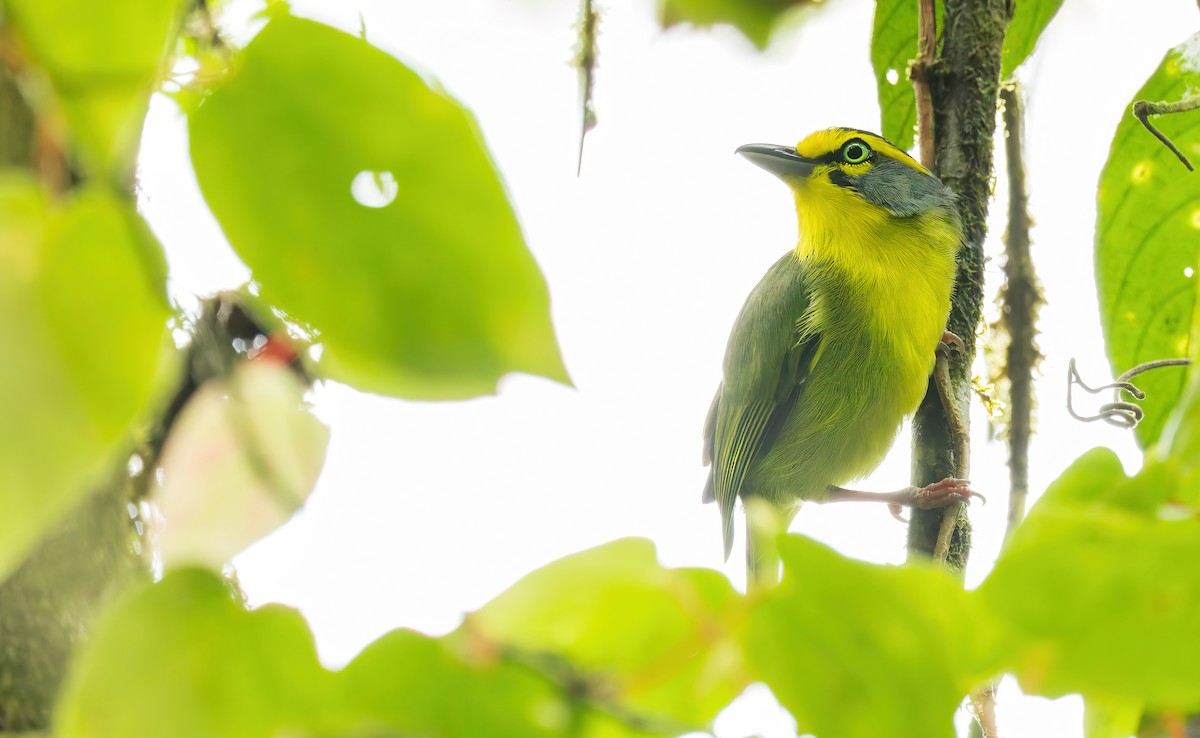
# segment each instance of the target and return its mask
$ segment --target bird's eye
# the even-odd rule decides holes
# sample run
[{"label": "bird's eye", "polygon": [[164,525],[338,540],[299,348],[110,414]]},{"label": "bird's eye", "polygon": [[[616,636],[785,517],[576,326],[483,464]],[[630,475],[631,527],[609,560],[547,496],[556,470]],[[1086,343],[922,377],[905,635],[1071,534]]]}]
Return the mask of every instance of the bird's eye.
[{"label": "bird's eye", "polygon": [[855,164],[864,162],[869,158],[871,151],[869,147],[861,141],[853,140],[844,145],[842,152],[842,158],[846,163]]}]

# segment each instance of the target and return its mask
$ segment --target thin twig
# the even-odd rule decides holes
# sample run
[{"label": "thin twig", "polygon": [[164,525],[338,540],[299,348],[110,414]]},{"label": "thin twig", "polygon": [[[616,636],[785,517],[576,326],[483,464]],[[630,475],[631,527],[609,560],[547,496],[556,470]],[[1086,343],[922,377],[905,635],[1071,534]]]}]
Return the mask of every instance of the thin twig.
[{"label": "thin twig", "polygon": [[1005,148],[1009,188],[1008,226],[1005,239],[1006,259],[1004,267],[1006,282],[1002,292],[1003,320],[1009,335],[1005,371],[1009,381],[1010,409],[1008,435],[1010,478],[1010,496],[1005,540],[1009,538],[1024,517],[1028,490],[1028,454],[1032,425],[1033,391],[1032,373],[1040,355],[1036,342],[1035,322],[1042,297],[1030,251],[1030,223],[1023,157],[1023,107],[1019,88],[1015,83],[1001,88],[1000,97],[1004,104]]},{"label": "thin twig", "polygon": [[[963,418],[958,405],[953,398],[952,382],[949,369],[949,350],[939,350],[935,363],[934,378],[945,413],[952,441],[954,461],[958,477],[967,477],[969,473],[969,436],[966,423]],[[960,500],[948,506],[944,510],[933,553],[933,560],[941,565],[946,561],[953,532],[964,503]]]},{"label": "thin twig", "polygon": [[593,101],[597,55],[597,40],[599,13],[594,8],[592,0],[581,0],[577,54],[575,62],[579,75],[581,114],[581,125],[577,163],[577,178],[581,172],[584,144],[587,133],[595,127],[597,120]]},{"label": "thin twig", "polygon": [[971,694],[971,711],[976,721],[972,728],[978,727],[980,735],[984,738],[998,738],[999,733],[996,722],[996,702],[995,698],[996,682],[993,681],[983,688]]},{"label": "thin twig", "polygon": [[909,71],[916,99],[919,150],[922,164],[931,171],[934,169],[934,143],[935,137],[932,92],[930,82],[930,75],[934,66],[936,49],[936,27],[935,0],[920,0],[918,15],[918,56]]},{"label": "thin twig", "polygon": [[1082,381],[1077,369],[1075,359],[1070,359],[1068,371],[1067,408],[1070,415],[1077,420],[1084,422],[1104,421],[1121,428],[1132,429],[1144,418],[1144,410],[1135,403],[1116,399],[1112,402],[1101,404],[1096,415],[1082,416],[1073,407],[1073,387],[1078,386],[1091,394],[1096,394],[1109,390],[1126,392],[1139,401],[1145,400],[1146,394],[1128,380],[1145,372],[1163,367],[1188,366],[1192,360],[1185,358],[1176,358],[1150,361],[1136,366],[1124,373],[1114,382],[1093,388]]},{"label": "thin twig", "polygon": [[1133,103],[1132,112],[1145,128],[1169,149],[1189,171],[1194,171],[1193,166],[1188,159],[1176,145],[1150,122],[1149,116],[1186,112],[1200,108],[1200,94],[1179,101],[1171,102],[1163,101],[1155,102],[1140,100]]}]

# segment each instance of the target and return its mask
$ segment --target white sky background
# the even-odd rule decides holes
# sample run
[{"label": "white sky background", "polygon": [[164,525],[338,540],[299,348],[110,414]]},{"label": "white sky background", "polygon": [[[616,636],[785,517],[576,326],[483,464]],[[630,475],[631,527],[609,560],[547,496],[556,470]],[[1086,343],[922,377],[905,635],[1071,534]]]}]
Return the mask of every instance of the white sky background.
[{"label": "white sky background", "polygon": [[[366,395],[329,383],[315,393],[317,412],[333,429],[329,458],[313,498],[293,521],[237,558],[241,580],[253,603],[281,602],[298,607],[309,620],[326,663],[340,665],[384,632],[402,626],[440,634],[530,570],[574,551],[625,536],[650,537],[665,564],[714,567],[743,582],[740,548],[723,564],[716,508],[698,503],[706,472],[700,465],[700,430],[717,382],[728,331],[744,298],[768,266],[795,242],[795,220],[785,186],[732,153],[743,142],[793,143],[813,130],[835,125],[880,129],[869,51],[873,1],[831,0],[761,54],[733,31],[658,30],[652,0],[599,0],[603,12],[596,100],[600,125],[588,136],[581,179],[575,177],[579,101],[576,72],[569,67],[578,3],[571,0],[457,0],[441,3],[353,0],[336,3],[292,0],[295,12],[356,33],[362,12],[370,41],[424,70],[476,112],[550,288],[557,332],[576,390],[522,375],[505,379],[498,397],[458,403],[412,403]],[[1124,107],[1167,50],[1200,26],[1191,0],[1067,0],[1021,77],[1027,87],[1028,166],[1036,262],[1047,290],[1040,342],[1045,355],[1030,473],[1034,495],[1086,448],[1109,444],[1133,467],[1139,458],[1127,431],[1072,421],[1064,412],[1066,361],[1076,356],[1086,381],[1106,381],[1091,262],[1096,182]],[[171,102],[160,96],[151,109],[140,168],[143,210],[168,251],[174,294],[183,301],[243,282],[247,276],[203,204],[187,161],[185,124]],[[806,506],[793,527],[859,559],[902,562],[905,531],[881,505]],[[1008,501],[1004,445],[989,441],[981,407],[975,406],[972,481],[993,502],[971,510],[976,532],[968,583],[978,583],[998,553]],[[1079,701],[1019,700],[1011,684],[1001,694],[1002,733],[1033,738],[1079,735]],[[908,431],[879,470],[857,487],[888,491],[908,484]],[[721,738],[757,731],[772,738],[791,734],[786,719],[768,720],[744,705],[741,717],[718,722]],[[998,254],[1005,207],[1003,178],[997,186],[989,253]],[[231,10],[228,29],[236,39],[248,37],[242,21],[258,4],[239,0]],[[988,269],[989,291],[1000,283],[997,262]]]}]

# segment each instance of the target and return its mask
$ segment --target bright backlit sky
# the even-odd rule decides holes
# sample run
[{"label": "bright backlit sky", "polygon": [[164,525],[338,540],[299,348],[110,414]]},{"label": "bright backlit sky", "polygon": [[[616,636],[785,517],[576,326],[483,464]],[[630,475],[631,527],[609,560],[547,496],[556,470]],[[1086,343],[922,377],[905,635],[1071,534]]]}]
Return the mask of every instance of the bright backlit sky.
[{"label": "bright backlit sky", "polygon": [[[324,661],[337,666],[385,631],[402,626],[439,634],[532,569],[574,551],[627,535],[651,538],[665,564],[714,567],[742,582],[740,552],[723,564],[716,509],[701,505],[700,429],[718,379],[727,334],[741,302],[767,267],[795,241],[789,194],[778,181],[732,154],[747,142],[793,143],[810,131],[837,124],[879,130],[878,113],[868,51],[873,5],[869,0],[830,0],[760,54],[733,31],[658,30],[652,0],[604,0],[596,101],[600,126],[588,136],[581,179],[574,177],[579,115],[576,72],[569,67],[577,3],[562,0],[292,1],[295,12],[357,33],[361,12],[371,41],[434,77],[476,112],[551,290],[556,329],[576,390],[522,375],[505,379],[498,397],[458,403],[412,403],[366,395],[329,383],[315,393],[316,412],[333,427],[329,459],[310,503],[292,522],[239,556],[236,566],[252,603],[281,602],[298,607],[311,622]],[[1086,381],[1106,380],[1091,267],[1095,188],[1111,137],[1127,103],[1168,49],[1200,26],[1192,0],[1067,0],[1021,77],[1028,90],[1028,154],[1035,257],[1045,283],[1038,430],[1030,460],[1035,494],[1086,448],[1108,444],[1133,466],[1139,457],[1125,431],[1073,422],[1064,411],[1066,362],[1076,356]],[[143,211],[168,250],[174,294],[185,303],[248,277],[204,207],[187,160],[185,124],[172,102],[159,96],[151,109],[140,167]],[[793,527],[854,557],[877,562],[902,562],[905,530],[880,506],[807,506]],[[989,440],[982,408],[975,407],[972,481],[993,503],[971,509],[977,531],[968,583],[978,583],[998,553],[1008,500],[1003,445]],[[1029,738],[1079,736],[1079,701],[1020,700],[1011,684],[1001,693],[1001,733]],[[718,735],[790,735],[787,721],[760,716],[761,690],[734,717],[718,722]],[[878,472],[856,486],[885,491],[908,484],[908,431]],[[226,24],[233,38],[249,38],[244,21],[257,3],[237,1]],[[990,253],[996,254],[1003,223],[995,218]],[[1003,177],[992,213],[1005,212]],[[991,291],[1000,283],[995,261],[987,272]]]}]

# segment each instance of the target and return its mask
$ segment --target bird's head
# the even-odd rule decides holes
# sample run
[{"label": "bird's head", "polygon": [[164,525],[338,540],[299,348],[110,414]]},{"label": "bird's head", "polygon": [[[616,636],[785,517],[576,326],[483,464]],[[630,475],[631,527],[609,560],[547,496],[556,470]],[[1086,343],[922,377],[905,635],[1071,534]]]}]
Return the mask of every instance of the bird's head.
[{"label": "bird's head", "polygon": [[881,136],[853,128],[831,128],[813,133],[794,146],[763,144],[746,144],[736,151],[757,165],[781,178],[792,190],[802,217],[805,209],[832,206],[841,210],[872,206],[871,210],[902,218],[920,215],[934,209],[954,211],[954,195],[937,177],[906,153]]}]

